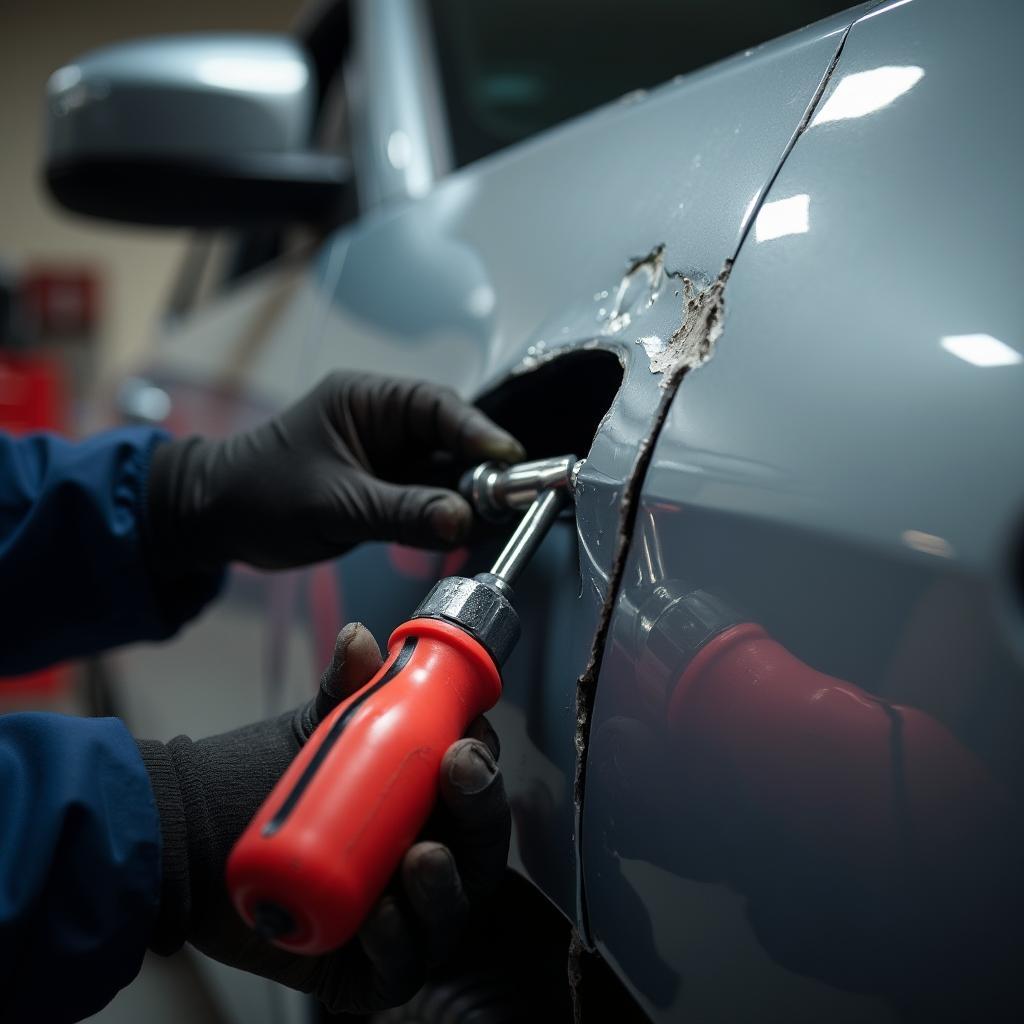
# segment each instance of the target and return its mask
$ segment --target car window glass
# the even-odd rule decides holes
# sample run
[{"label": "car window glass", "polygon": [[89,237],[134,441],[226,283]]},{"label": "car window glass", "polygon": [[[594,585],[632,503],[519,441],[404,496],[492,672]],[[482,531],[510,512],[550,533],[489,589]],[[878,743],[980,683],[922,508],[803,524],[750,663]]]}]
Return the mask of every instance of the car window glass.
[{"label": "car window glass", "polygon": [[849,6],[849,0],[789,0],[783,4],[753,0],[439,0],[429,0],[456,163],[460,166],[633,90],[650,87],[734,53],[759,44]]}]

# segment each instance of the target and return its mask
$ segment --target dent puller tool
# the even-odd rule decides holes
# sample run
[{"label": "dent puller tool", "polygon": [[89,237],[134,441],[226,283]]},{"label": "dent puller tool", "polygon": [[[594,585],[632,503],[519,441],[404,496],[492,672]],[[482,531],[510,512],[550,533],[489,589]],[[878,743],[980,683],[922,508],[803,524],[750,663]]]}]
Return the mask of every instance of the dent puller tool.
[{"label": "dent puller tool", "polygon": [[234,904],[243,919],[274,944],[298,954],[317,955],[341,946],[354,935],[426,822],[436,800],[441,759],[450,745],[463,736],[471,721],[496,703],[502,691],[500,669],[519,637],[520,625],[513,603],[513,585],[560,512],[569,503],[582,462],[569,455],[506,467],[486,462],[464,477],[460,488],[482,516],[495,522],[518,510],[526,509],[512,536],[490,571],[468,578],[456,576],[440,579],[410,618],[391,633],[385,665],[363,688],[340,704],[323,720],[265,801],[236,844],[227,862],[227,883]]}]

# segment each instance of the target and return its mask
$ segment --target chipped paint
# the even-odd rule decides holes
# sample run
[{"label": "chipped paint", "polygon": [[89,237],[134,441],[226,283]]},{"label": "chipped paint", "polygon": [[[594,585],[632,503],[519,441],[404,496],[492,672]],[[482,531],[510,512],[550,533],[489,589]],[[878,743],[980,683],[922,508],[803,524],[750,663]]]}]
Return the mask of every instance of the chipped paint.
[{"label": "chipped paint", "polygon": [[550,358],[546,341],[542,339],[528,347],[522,360],[514,372],[525,372],[533,369],[542,364]]},{"label": "chipped paint", "polygon": [[669,388],[673,379],[689,369],[694,369],[711,359],[715,344],[722,333],[724,314],[724,290],[732,265],[732,260],[727,260],[717,278],[707,287],[697,290],[691,278],[682,276],[683,319],[666,344],[657,336],[637,338],[637,344],[642,344],[649,359],[651,373],[665,375],[660,387]]},{"label": "chipped paint", "polygon": [[652,335],[638,338],[636,343],[642,345],[649,359],[653,361],[658,356],[664,352],[666,345],[665,341],[658,335]]},{"label": "chipped paint", "polygon": [[[666,278],[664,258],[666,246],[662,243],[657,245],[645,256],[631,260],[616,290],[610,310],[602,306],[598,311],[598,319],[604,321],[603,334],[617,334],[626,329],[635,317],[650,309],[658,299]],[[597,295],[607,296],[606,292]]]},{"label": "chipped paint", "polygon": [[529,346],[522,360],[510,369],[508,377],[517,377],[530,372],[556,359],[583,351],[601,350],[611,352],[618,358],[621,365],[625,368],[625,357],[619,345],[608,343],[597,337],[581,344],[574,341],[551,347],[542,339]]},{"label": "chipped paint", "polygon": [[[707,287],[696,293],[691,284],[688,294],[684,278],[684,319],[663,351],[655,354],[664,378],[661,382],[661,395],[647,432],[638,445],[634,464],[621,494],[619,526],[616,541],[616,552],[609,579],[607,598],[603,604],[588,663],[577,683],[577,715],[575,741],[577,755],[574,795],[578,814],[581,809],[589,726],[601,655],[623,573],[639,504],[639,496],[653,452],[655,440],[660,432],[679,383],[686,371],[707,361],[717,340],[721,336],[724,311],[724,289],[734,261],[728,258],[715,280]],[[577,816],[577,830],[581,824]]]},{"label": "chipped paint", "polygon": [[[654,372],[664,374],[659,389],[660,397],[648,430],[638,445],[633,465],[622,490],[615,553],[587,664],[577,681],[574,744],[576,756],[573,792],[577,861],[577,913],[579,932],[574,931],[569,953],[569,975],[575,974],[573,1000],[577,1024],[581,1008],[578,990],[582,980],[581,967],[582,951],[588,949],[589,925],[584,875],[579,865],[579,856],[582,849],[583,803],[590,731],[597,685],[606,640],[623,578],[640,503],[640,495],[655,446],[680,382],[688,371],[707,362],[723,330],[724,290],[735,259],[726,260],[714,281],[697,292],[689,278],[682,278],[683,320],[666,345],[652,355],[645,345]],[[663,269],[664,246],[657,248]],[[653,336],[646,339],[655,348]],[[653,368],[656,359],[660,369]]]},{"label": "chipped paint", "polygon": [[563,324],[558,332],[566,337],[552,343],[547,337],[538,338],[529,345],[523,357],[509,372],[510,376],[520,376],[568,353],[583,350],[603,350],[613,352],[625,369],[626,355],[621,348],[627,341],[618,338],[635,319],[653,307],[658,300],[668,277],[678,277],[665,271],[665,244],[655,245],[646,255],[628,261],[627,268],[615,289],[603,289],[593,293],[593,300],[598,306],[596,317],[600,325],[599,334],[580,344],[578,330]]},{"label": "chipped paint", "polygon": [[[610,572],[606,599],[602,606],[587,665],[577,681],[575,746],[576,766],[573,788],[577,863],[577,915],[579,932],[574,932],[569,951],[569,969],[574,978],[574,1005],[579,1023],[582,951],[589,950],[591,941],[585,879],[581,864],[584,796],[589,740],[597,683],[607,637],[624,574],[639,507],[639,499],[655,446],[679,384],[687,372],[710,360],[724,327],[724,290],[734,262],[767,195],[801,134],[805,131],[837,67],[850,29],[849,24],[842,34],[832,58],[773,171],[745,211],[737,244],[714,281],[698,291],[690,280],[677,274],[668,275],[682,279],[683,319],[666,344],[659,346],[660,338],[649,336],[636,339],[644,348],[654,373],[663,373],[659,400],[649,429],[638,446],[632,469],[622,491],[615,555]],[[656,247],[643,261],[634,261],[631,271],[657,254],[664,280],[664,245]]]}]

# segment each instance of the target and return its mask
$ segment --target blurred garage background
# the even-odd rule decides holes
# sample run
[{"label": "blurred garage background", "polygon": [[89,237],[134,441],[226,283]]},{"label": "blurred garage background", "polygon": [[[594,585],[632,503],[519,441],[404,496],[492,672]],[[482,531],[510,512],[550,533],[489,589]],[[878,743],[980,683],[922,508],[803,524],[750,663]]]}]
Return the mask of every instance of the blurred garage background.
[{"label": "blurred garage background", "polygon": [[[70,217],[49,199],[38,174],[43,147],[43,97],[47,79],[54,70],[87,50],[130,37],[194,31],[281,31],[287,29],[299,4],[284,0],[177,0],[173,3],[148,3],[137,0],[6,0],[0,7],[0,132],[4,141],[0,164],[0,429],[52,428],[74,434],[96,427],[103,402],[95,399],[112,391],[120,374],[144,352],[156,317],[165,304],[187,244],[186,232],[125,227]],[[140,978],[92,1020],[106,1024],[183,1022],[206,1024],[222,1020],[186,956],[149,958]],[[99,664],[63,667],[0,686],[0,712],[29,707],[84,713],[94,709]]]},{"label": "blurred garage background", "polygon": [[49,297],[39,296],[52,328],[63,320],[62,334],[74,333],[80,299],[94,303],[94,318],[86,311],[94,383],[108,381],[144,347],[156,313],[162,306],[185,247],[185,232],[142,230],[76,219],[59,210],[45,194],[39,175],[42,148],[44,87],[51,72],[87,50],[130,37],[196,31],[280,31],[288,28],[298,0],[178,0],[174,3],[145,3],[138,0],[90,0],[86,4],[62,0],[6,0],[0,7],[0,124],[4,145],[0,160],[0,259],[8,288],[26,282],[31,295],[50,284],[68,283]]}]

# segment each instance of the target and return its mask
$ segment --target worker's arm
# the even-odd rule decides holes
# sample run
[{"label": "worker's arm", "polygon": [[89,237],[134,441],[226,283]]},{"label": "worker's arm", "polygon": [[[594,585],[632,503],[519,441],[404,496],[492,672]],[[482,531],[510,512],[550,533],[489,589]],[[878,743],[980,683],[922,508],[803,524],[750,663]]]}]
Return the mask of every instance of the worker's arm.
[{"label": "worker's arm", "polygon": [[407,1001],[424,982],[426,969],[442,961],[453,946],[470,911],[481,904],[503,875],[510,841],[511,815],[497,763],[498,739],[482,717],[470,726],[470,736],[450,746],[440,765],[439,805],[425,831],[428,836],[408,849],[391,885],[365,920],[355,940],[324,956],[299,956],[277,948],[251,930],[232,908],[225,882],[226,860],[238,837],[322,718],[376,674],[383,662],[375,641],[365,628],[353,624],[340,632],[332,663],[323,676],[319,697],[300,711],[205,740],[178,737],[167,744],[140,741],[140,750],[151,777],[160,817],[164,851],[160,915],[150,945],[156,952],[171,953],[187,941],[211,957],[316,996],[331,1013],[363,1013]]},{"label": "worker's arm", "polygon": [[130,641],[166,638],[201,608],[219,587],[219,571],[194,570],[182,575],[162,592],[155,587],[144,556],[142,517],[145,485],[153,452],[168,436],[153,428],[131,427],[105,432],[77,444],[46,433],[16,439],[0,433],[0,579],[3,588],[0,655],[0,675],[12,675]]},{"label": "worker's arm", "polygon": [[81,719],[52,714],[25,713],[0,716],[0,1020],[70,1022],[99,1010],[139,969],[159,906],[160,876],[159,823],[151,787],[135,744],[122,723],[115,719]]},{"label": "worker's arm", "polygon": [[483,459],[517,461],[525,454],[517,441],[449,389],[417,381],[336,372],[281,415],[252,430],[220,441],[196,437],[173,441],[153,429],[126,428],[105,433],[78,444],[43,435],[16,440],[0,435],[0,576],[4,590],[0,675],[17,673],[126,642],[169,636],[217,591],[225,563],[238,560],[265,569],[292,567],[337,556],[364,539],[387,540],[427,547],[451,547],[465,540],[473,520],[469,504],[453,490],[423,484],[434,473],[439,456],[455,467]]},{"label": "worker's arm", "polygon": [[441,806],[430,837],[407,851],[394,889],[371,914],[357,940],[326,957],[294,957],[266,943],[246,927],[230,905],[224,880],[224,861],[240,833],[322,717],[343,698],[363,686],[382,664],[375,642],[363,627],[343,629],[317,698],[298,711],[200,741],[179,737],[168,744],[133,740],[119,721],[79,719],[50,714],[22,714],[0,717],[0,1020],[74,1021],[96,1012],[136,975],[147,946],[167,954],[188,941],[212,957],[316,995],[333,1010],[356,1010],[402,1002],[420,986],[426,965],[445,956],[470,909],[502,876],[509,842],[510,814],[496,762],[496,738],[481,719],[474,734],[450,747],[442,763]]}]

